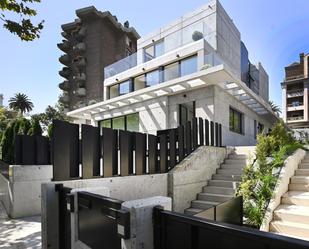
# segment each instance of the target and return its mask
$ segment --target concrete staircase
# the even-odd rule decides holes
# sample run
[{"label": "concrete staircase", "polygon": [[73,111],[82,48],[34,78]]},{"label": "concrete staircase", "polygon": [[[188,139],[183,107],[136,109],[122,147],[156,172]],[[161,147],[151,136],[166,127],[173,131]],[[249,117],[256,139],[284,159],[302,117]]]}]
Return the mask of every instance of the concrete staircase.
[{"label": "concrete staircase", "polygon": [[197,199],[191,202],[191,207],[185,210],[185,214],[194,215],[226,201],[234,197],[237,188],[241,179],[243,169],[246,165],[247,161],[247,156],[243,154],[238,154],[232,153],[228,157],[213,176],[211,180],[209,180],[207,185],[203,187],[203,191],[197,195]]},{"label": "concrete staircase", "polygon": [[294,237],[306,240],[309,240],[309,153],[307,153],[305,157],[302,161],[298,168],[295,172],[295,175],[291,178],[289,186],[289,191],[282,196],[281,201],[281,205],[278,206],[274,212],[274,218],[270,225],[270,232],[272,232],[287,236]]}]

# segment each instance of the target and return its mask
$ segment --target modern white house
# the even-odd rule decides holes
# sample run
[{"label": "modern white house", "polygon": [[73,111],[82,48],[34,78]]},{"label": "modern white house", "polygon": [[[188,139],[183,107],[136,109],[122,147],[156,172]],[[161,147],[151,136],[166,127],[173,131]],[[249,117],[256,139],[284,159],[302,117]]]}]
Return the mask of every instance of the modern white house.
[{"label": "modern white house", "polygon": [[263,131],[267,132],[278,118],[272,111],[268,103],[268,76],[260,62],[256,67],[248,61],[248,52],[241,40],[241,34],[218,0],[214,0],[196,10],[183,16],[166,26],[161,28],[147,36],[140,38],[137,44],[137,52],[105,68],[104,93],[104,101],[71,111],[67,114],[78,122],[95,124],[100,126],[155,134],[157,130],[175,128],[194,117],[200,117],[222,124],[222,133],[223,145],[255,145],[257,132]]}]

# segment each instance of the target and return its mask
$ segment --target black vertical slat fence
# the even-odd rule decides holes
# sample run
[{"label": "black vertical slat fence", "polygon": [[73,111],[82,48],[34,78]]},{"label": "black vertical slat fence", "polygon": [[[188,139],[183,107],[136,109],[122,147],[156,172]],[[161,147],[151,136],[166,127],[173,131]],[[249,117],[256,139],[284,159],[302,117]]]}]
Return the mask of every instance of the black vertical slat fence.
[{"label": "black vertical slat fence", "polygon": [[76,178],[84,178],[122,176],[147,174],[164,173],[168,171],[174,167],[193,151],[203,145],[222,146],[222,128],[221,124],[199,118],[193,118],[192,122],[188,122],[183,126],[173,129],[158,131],[156,135],[103,128],[102,129],[88,125],[81,125],[81,139],[79,139],[79,125],[69,123],[62,121],[54,121],[54,129],[52,141],[54,180],[70,180]]}]

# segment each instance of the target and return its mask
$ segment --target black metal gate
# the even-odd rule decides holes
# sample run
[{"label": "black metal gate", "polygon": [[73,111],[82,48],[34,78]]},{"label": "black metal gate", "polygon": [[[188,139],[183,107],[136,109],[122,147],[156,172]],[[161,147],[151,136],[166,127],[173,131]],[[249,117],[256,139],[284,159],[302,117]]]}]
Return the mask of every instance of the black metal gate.
[{"label": "black metal gate", "polygon": [[209,248],[214,249],[238,249],[242,248],[259,249],[302,249],[309,248],[309,243],[305,241],[300,240],[264,232],[257,230],[235,225],[231,225],[208,220],[173,212],[163,210],[159,207],[154,208],[154,222],[155,226],[154,231],[154,239],[155,249],[205,249]]},{"label": "black metal gate", "polygon": [[86,192],[78,192],[78,239],[88,246],[93,249],[121,249],[121,238],[128,239],[130,236],[130,215],[129,211],[122,210],[121,207],[122,201]]},{"label": "black metal gate", "polygon": [[58,205],[59,209],[58,211],[59,215],[59,219],[58,223],[59,225],[58,229],[59,233],[59,239],[58,243],[59,245],[59,249],[71,249],[71,205],[67,205],[74,202],[72,202],[72,195],[70,194],[72,189],[67,187],[64,187],[63,184],[58,184],[54,187],[56,187],[56,192],[58,192]]}]

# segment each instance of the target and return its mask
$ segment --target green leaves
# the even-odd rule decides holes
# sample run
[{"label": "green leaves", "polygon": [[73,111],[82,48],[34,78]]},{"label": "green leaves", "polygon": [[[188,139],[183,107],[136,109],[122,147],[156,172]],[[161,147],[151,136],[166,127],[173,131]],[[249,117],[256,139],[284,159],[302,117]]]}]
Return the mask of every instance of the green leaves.
[{"label": "green leaves", "polygon": [[34,105],[33,104],[30,100],[26,94],[18,93],[14,95],[16,96],[9,99],[9,107],[14,110],[19,111],[23,116],[23,113],[28,112],[29,112],[33,109]]},{"label": "green leaves", "polygon": [[[0,19],[4,22],[3,27],[12,33],[18,36],[23,41],[31,41],[35,39],[40,37],[40,33],[43,28],[44,20],[40,22],[36,25],[32,23],[32,21],[27,17],[32,17],[37,15],[36,10],[31,8],[26,5],[28,3],[32,3],[36,2],[37,3],[41,2],[41,0],[22,0],[18,2],[15,0],[0,0],[0,10],[2,11]],[[14,20],[8,19],[4,13],[6,11],[15,13],[19,16],[18,21]]]},{"label": "green leaves", "polygon": [[256,160],[253,165],[249,165],[245,168],[240,185],[237,191],[237,196],[243,196],[244,204],[244,210],[245,222],[250,225],[254,226],[258,228],[262,224],[267,207],[269,202],[272,197],[275,186],[277,181],[278,173],[283,166],[285,159],[297,149],[303,147],[303,145],[294,139],[294,138],[283,122],[278,122],[273,128],[270,134],[267,136],[263,134],[259,134],[257,138],[256,155]]}]

